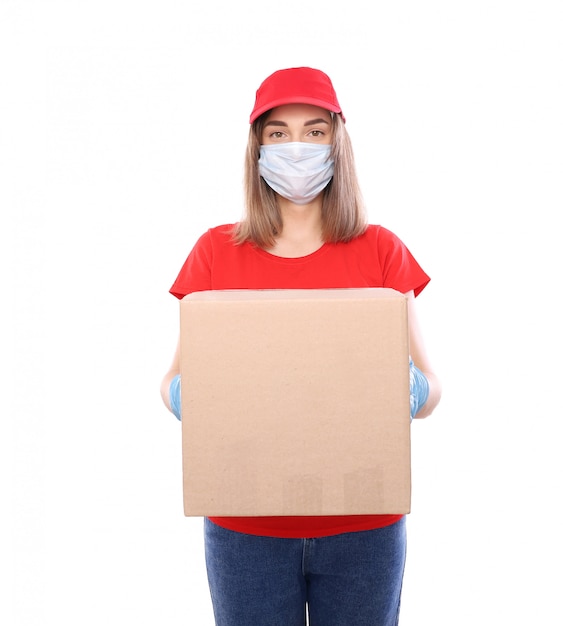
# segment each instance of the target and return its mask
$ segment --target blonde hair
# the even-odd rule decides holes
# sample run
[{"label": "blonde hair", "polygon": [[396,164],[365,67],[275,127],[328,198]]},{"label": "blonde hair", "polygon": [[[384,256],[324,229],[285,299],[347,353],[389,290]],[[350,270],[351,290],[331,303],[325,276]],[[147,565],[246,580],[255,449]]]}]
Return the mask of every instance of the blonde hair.
[{"label": "blonde hair", "polygon": [[[332,114],[332,156],[334,160],[334,173],[332,179],[324,190],[321,211],[323,241],[327,243],[346,242],[363,233],[367,226],[364,204],[357,176],[351,140],[339,114]],[[244,172],[245,216],[234,228],[234,238],[237,243],[251,242],[259,247],[267,249],[274,245],[276,237],[282,233],[283,223],[277,202],[276,194],[260,176],[258,166],[261,138],[266,116],[265,113],[251,124],[245,158]]]}]

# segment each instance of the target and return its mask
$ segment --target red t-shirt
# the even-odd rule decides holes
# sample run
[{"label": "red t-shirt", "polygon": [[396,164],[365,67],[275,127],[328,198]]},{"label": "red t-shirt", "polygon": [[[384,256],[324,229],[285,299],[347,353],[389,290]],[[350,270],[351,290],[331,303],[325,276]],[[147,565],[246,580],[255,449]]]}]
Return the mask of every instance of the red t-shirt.
[{"label": "red t-shirt", "polygon": [[[272,255],[248,243],[238,245],[233,242],[231,234],[233,228],[232,224],[211,228],[198,239],[169,291],[179,299],[191,292],[211,290],[244,289],[316,289],[388,287],[404,293],[413,290],[417,296],[430,280],[401,240],[389,230],[377,225],[370,225],[364,234],[347,243],[325,244],[312,254],[297,258],[283,258]],[[212,521],[225,528],[249,534],[282,537],[317,537],[382,527],[396,522],[402,515],[356,515],[350,516],[212,517]]]}]

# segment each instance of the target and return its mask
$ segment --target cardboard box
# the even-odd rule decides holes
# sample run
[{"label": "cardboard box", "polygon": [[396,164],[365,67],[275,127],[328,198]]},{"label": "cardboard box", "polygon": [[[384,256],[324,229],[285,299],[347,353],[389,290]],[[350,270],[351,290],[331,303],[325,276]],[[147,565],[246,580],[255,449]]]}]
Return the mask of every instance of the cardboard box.
[{"label": "cardboard box", "polygon": [[391,289],[365,289],[249,291],[245,290],[196,292],[181,300],[182,435],[184,510],[186,516],[326,515],[404,513],[410,512],[410,433],[407,307],[406,296]]}]

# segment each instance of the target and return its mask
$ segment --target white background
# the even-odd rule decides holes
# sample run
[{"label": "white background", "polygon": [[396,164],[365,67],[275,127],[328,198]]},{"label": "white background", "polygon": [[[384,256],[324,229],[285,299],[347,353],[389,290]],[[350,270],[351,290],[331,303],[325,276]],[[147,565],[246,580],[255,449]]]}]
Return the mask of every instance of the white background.
[{"label": "white background", "polygon": [[561,496],[560,426],[561,418],[560,225],[563,164],[563,22],[560,2],[506,0],[311,3],[295,0],[273,5],[255,0],[194,2],[167,0],[0,0],[1,427],[0,623],[10,626],[213,624],[202,552],[201,520],[182,517],[180,425],[161,403],[158,385],[171,360],[177,337],[178,303],[167,291],[197,237],[209,226],[238,220],[242,211],[242,165],[250,112],[258,84],[274,70],[299,65],[318,67],[331,75],[347,119],[371,220],[398,233],[433,279],[418,302],[428,349],[445,387],[442,403],[430,419],[413,424],[413,498],[401,625],[560,624]]}]

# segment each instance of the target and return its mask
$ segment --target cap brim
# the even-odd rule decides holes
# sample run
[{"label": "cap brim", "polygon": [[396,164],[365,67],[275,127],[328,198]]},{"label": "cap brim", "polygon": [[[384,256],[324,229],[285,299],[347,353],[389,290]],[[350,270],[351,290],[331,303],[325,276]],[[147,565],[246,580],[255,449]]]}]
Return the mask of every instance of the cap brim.
[{"label": "cap brim", "polygon": [[262,106],[255,109],[251,114],[249,122],[251,124],[259,117],[266,112],[276,107],[288,104],[307,104],[320,107],[335,113],[340,113],[344,122],[341,108],[323,100],[305,96],[291,96],[273,100]]}]

